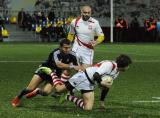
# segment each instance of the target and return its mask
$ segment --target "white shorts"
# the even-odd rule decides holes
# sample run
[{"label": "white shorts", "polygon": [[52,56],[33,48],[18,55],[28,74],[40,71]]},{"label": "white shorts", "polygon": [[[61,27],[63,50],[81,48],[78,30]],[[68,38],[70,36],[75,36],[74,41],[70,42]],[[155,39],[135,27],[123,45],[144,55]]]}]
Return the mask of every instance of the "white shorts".
[{"label": "white shorts", "polygon": [[87,64],[92,65],[93,64],[94,50],[92,49],[87,48],[83,46],[79,46],[78,44],[74,43],[72,50],[73,51],[75,52],[77,57],[79,60],[81,64]]},{"label": "white shorts", "polygon": [[84,72],[78,72],[78,73],[74,75],[68,80],[71,85],[77,90],[79,91],[84,90],[94,90],[94,85],[90,83],[86,76]]}]

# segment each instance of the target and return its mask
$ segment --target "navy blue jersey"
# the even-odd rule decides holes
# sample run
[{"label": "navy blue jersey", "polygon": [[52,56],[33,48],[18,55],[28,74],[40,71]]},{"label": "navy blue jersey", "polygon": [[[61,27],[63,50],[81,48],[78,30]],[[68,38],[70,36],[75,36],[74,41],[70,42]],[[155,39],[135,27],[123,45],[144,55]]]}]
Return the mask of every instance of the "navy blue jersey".
[{"label": "navy blue jersey", "polygon": [[58,47],[57,49],[55,49],[49,54],[48,59],[44,62],[43,62],[41,66],[45,66],[50,68],[54,71],[56,72],[57,76],[60,76],[63,69],[57,67],[56,62],[61,61],[63,63],[68,64],[72,63],[74,65],[78,65],[78,61],[76,57],[76,54],[72,51],[71,50],[68,54],[64,54],[63,51],[62,53]]}]

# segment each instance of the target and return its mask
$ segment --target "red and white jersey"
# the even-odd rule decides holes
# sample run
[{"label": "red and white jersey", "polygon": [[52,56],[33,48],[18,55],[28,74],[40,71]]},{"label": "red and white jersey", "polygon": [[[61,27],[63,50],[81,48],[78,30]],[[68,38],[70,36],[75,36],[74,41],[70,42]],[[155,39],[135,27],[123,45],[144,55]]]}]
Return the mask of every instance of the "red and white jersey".
[{"label": "red and white jersey", "polygon": [[117,63],[115,61],[103,60],[105,61],[101,61],[101,62],[94,65],[95,66],[89,67],[87,68],[86,71],[90,79],[93,80],[93,76],[95,72],[99,73],[102,77],[107,75],[113,77],[111,78],[116,79],[117,75],[118,77],[119,72],[117,67]]},{"label": "red and white jersey", "polygon": [[[74,19],[71,23],[71,28],[69,33],[74,34],[75,34],[75,32],[74,28],[76,29],[77,35],[79,40],[84,43],[89,44],[91,40],[92,41],[94,40],[94,36],[104,35],[102,30],[100,26],[98,21],[95,19],[91,17],[90,18],[88,21],[81,20],[83,19],[81,17],[77,22],[77,24],[76,21],[76,19]],[[76,26],[75,28],[75,23],[76,25]],[[75,38],[77,38],[76,36]]]}]

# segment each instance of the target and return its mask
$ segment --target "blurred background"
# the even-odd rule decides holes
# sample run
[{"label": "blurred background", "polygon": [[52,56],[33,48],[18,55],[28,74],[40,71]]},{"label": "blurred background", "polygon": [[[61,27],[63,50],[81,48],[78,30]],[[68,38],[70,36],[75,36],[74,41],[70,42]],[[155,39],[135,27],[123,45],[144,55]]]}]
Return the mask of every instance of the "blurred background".
[{"label": "blurred background", "polygon": [[111,0],[26,0],[0,0],[0,20],[1,36],[0,40],[4,42],[13,41],[25,41],[48,42],[56,42],[62,38],[66,37],[68,31],[69,25],[73,18],[75,18],[80,15],[80,7],[84,5],[90,5],[92,8],[92,17],[96,18],[100,23],[105,34],[105,38],[104,42],[110,42],[110,27],[111,25],[110,18],[112,12],[113,16],[113,24],[114,28],[113,33],[113,42],[160,42],[160,22],[159,24],[160,16],[159,17],[160,9],[160,0],[113,0],[113,11],[110,12]]}]

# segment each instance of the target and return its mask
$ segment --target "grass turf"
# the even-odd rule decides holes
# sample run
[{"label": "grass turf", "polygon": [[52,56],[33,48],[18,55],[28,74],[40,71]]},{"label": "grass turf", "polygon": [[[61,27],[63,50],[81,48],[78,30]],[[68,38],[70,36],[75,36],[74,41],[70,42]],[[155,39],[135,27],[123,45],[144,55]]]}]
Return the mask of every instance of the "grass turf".
[{"label": "grass turf", "polygon": [[[97,46],[95,50],[95,54],[94,63],[106,59],[115,59],[115,57],[122,53],[127,54],[133,59],[133,63],[128,71],[120,74],[118,78],[115,80],[113,85],[107,97],[106,102],[107,109],[104,111],[99,111],[99,100],[100,90],[96,87],[95,94],[95,103],[92,111],[88,112],[83,111],[75,106],[73,103],[67,102],[61,105],[56,101],[58,100],[51,97],[52,96],[44,97],[38,96],[30,100],[23,99],[21,107],[17,108],[13,108],[10,104],[11,99],[23,88],[27,86],[35,70],[41,62],[47,58],[48,54],[52,49],[57,47],[59,45],[54,44],[18,43],[0,43],[0,118],[27,118],[31,117],[36,118],[44,118],[49,117],[58,118],[62,117],[75,118],[81,117],[82,118],[90,118],[97,117],[102,118],[106,117],[111,118],[156,118],[160,117],[160,100],[153,99],[152,97],[160,97],[160,92],[159,94],[160,86],[159,87],[160,79],[159,75],[160,65],[160,44],[105,44]],[[137,101],[144,101],[142,102],[135,102]]]}]

